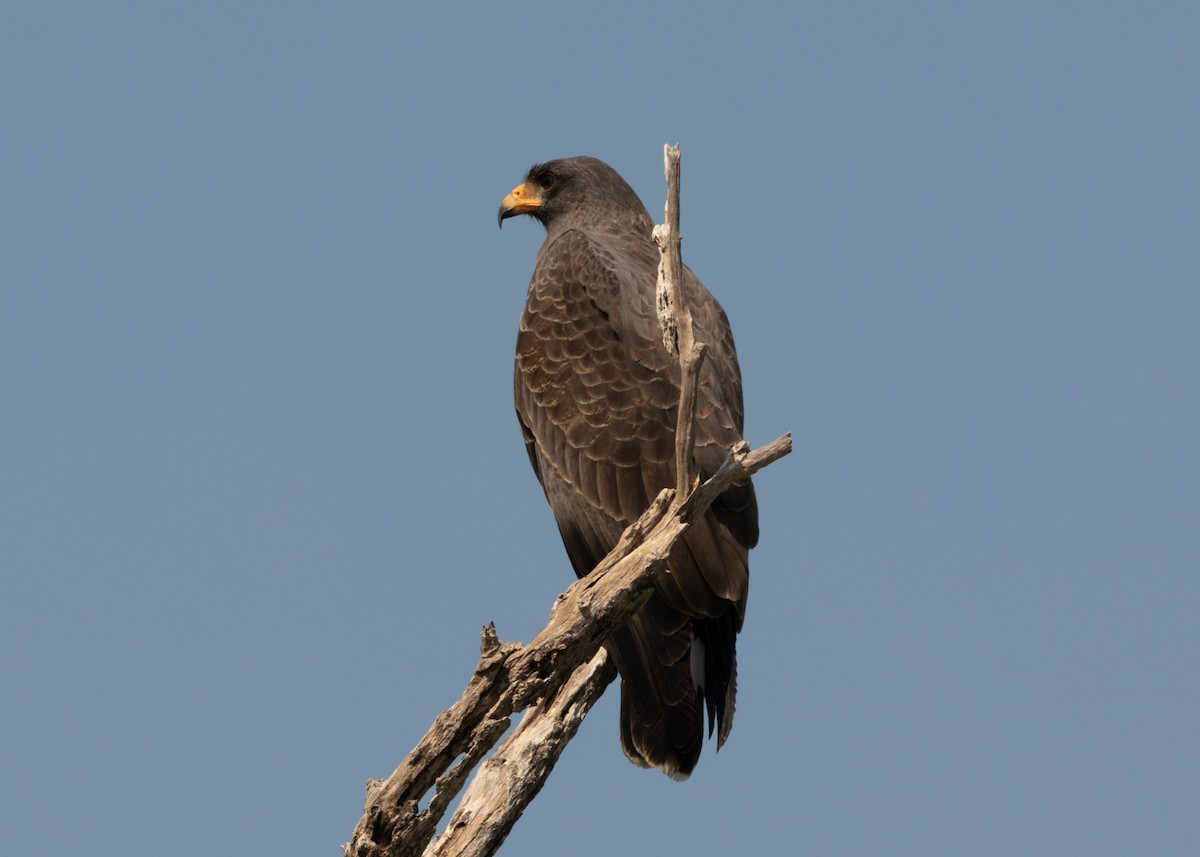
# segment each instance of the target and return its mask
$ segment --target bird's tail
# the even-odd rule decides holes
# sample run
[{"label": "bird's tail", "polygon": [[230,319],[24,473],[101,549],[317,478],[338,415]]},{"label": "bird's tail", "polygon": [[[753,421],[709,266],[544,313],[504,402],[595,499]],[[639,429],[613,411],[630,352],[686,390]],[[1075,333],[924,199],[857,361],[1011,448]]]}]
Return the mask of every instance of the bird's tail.
[{"label": "bird's tail", "polygon": [[[687,779],[698,762],[704,735],[704,704],[702,687],[712,679],[700,641],[693,632],[693,619],[674,612],[656,596],[626,626],[616,632],[607,644],[616,661],[621,677],[620,736],[623,752],[636,765],[659,769],[677,781]],[[732,722],[732,687],[727,682],[721,693],[730,699],[727,709],[723,699],[715,706],[721,710],[719,741],[723,741]],[[676,614],[678,618],[675,633],[662,634],[664,614]],[[711,723],[714,706],[709,704]],[[699,662],[693,665],[693,650]]]}]

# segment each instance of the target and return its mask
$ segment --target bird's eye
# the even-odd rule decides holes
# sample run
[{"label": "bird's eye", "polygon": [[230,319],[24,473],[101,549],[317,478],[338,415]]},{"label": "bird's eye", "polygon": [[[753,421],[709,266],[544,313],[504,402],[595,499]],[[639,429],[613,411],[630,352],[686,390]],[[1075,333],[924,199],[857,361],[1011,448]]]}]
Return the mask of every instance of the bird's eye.
[{"label": "bird's eye", "polygon": [[547,172],[539,176],[538,182],[541,186],[543,190],[553,187],[556,181],[556,176],[552,173]]}]

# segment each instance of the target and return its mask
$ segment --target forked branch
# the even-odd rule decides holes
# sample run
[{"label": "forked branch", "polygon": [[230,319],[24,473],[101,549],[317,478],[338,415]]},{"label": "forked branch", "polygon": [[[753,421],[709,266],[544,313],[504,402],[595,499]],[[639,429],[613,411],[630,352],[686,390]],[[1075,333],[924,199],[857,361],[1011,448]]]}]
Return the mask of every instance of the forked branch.
[{"label": "forked branch", "polygon": [[[658,303],[665,344],[680,356],[681,388],[676,437],[677,487],[664,489],[637,522],[626,530],[616,547],[588,576],[573,583],[555,602],[548,625],[527,645],[500,642],[492,625],[483,629],[480,661],[461,698],[437,718],[424,737],[387,779],[368,783],[364,812],[344,850],[346,857],[469,857],[494,855],[525,808],[536,795],[581,721],[616,673],[601,643],[630,619],[650,595],[655,575],[664,567],[672,546],[723,491],[791,451],[790,433],[754,451],[742,441],[713,476],[698,486],[693,461],[695,401],[705,346],[694,341],[690,316],[682,294],[683,271],[679,248],[679,149],[667,146],[667,227],[656,227],[655,238],[662,252]],[[441,836],[433,836],[450,802],[479,763],[509,726],[511,714],[525,710],[521,723],[479,770]],[[425,810],[418,803],[433,789]]]}]

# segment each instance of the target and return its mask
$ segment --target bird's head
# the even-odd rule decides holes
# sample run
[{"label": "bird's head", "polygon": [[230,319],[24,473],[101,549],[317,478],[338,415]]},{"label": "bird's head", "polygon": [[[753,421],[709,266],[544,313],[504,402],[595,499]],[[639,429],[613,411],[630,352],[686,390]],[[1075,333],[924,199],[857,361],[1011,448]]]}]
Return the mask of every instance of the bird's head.
[{"label": "bird's head", "polygon": [[648,218],[644,208],[634,192],[615,170],[596,158],[581,156],[535,164],[529,171],[524,181],[505,197],[498,211],[498,225],[510,217],[526,214],[536,219],[549,229],[556,221],[559,226],[586,224],[600,224],[628,218]]},{"label": "bird's head", "polygon": [[563,161],[556,161],[535,165],[530,169],[523,183],[514,188],[502,201],[498,214],[498,225],[502,226],[504,219],[527,214],[545,224],[551,220],[558,209],[555,200],[560,195],[563,183],[569,183],[570,179],[561,169],[556,169]]}]

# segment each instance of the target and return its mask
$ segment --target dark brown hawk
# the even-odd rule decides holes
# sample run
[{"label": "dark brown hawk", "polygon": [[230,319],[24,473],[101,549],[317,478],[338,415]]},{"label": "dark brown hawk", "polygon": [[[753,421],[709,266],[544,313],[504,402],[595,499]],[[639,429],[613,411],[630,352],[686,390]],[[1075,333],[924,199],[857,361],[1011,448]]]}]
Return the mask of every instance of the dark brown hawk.
[{"label": "dark brown hawk", "polygon": [[[679,363],[663,346],[656,310],[657,249],[651,238],[653,221],[635,193],[614,169],[594,158],[576,157],[535,165],[501,205],[498,220],[526,213],[542,223],[548,233],[538,255],[519,329],[515,361],[515,404],[530,461],[543,488],[577,576],[589,573],[664,487],[675,486],[674,441],[679,393]],[[759,537],[754,487],[748,482],[727,490],[675,548],[649,602],[606,643],[621,675],[620,732],[624,753],[637,765],[658,768],[676,779],[686,779],[698,761],[707,707],[709,735],[716,726],[719,749],[731,731],[736,695],[736,637],[742,626],[748,590],[748,551]],[[690,270],[685,269],[685,298],[690,306],[696,338],[709,346],[698,392],[696,462],[702,479],[712,474],[743,433],[743,408],[740,372],[730,328],[722,308]]]}]

